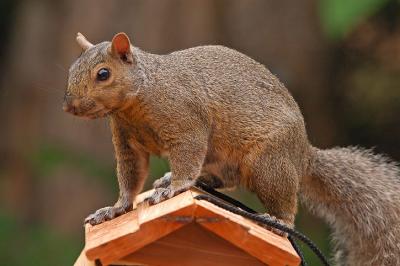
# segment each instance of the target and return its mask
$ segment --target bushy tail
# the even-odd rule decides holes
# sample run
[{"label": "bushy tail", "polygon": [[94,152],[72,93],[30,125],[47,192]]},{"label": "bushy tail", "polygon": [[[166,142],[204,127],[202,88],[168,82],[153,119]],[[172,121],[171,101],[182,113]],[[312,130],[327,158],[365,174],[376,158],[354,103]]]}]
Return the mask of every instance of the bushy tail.
[{"label": "bushy tail", "polygon": [[373,154],[372,151],[353,147],[347,148],[335,148],[327,150],[313,149],[313,155],[310,165],[309,175],[302,179],[300,198],[316,215],[325,219],[333,228],[334,233],[333,238],[336,245],[336,252],[335,259],[338,265],[400,265],[400,169],[395,163],[380,155]]}]

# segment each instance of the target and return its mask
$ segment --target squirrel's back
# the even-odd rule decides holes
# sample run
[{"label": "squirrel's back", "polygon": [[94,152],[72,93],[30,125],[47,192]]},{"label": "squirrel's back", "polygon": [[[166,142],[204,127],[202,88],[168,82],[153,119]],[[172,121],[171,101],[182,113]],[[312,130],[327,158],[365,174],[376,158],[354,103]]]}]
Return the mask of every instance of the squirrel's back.
[{"label": "squirrel's back", "polygon": [[[192,109],[196,106],[204,111],[209,123],[213,123],[225,131],[240,136],[257,133],[262,137],[274,132],[279,132],[279,129],[286,130],[291,126],[298,128],[305,132],[303,118],[299,107],[283,84],[266,67],[247,56],[235,50],[222,46],[212,45],[191,48],[164,55],[154,55],[156,63],[152,65],[156,66],[152,74],[154,78],[150,87],[156,87],[164,93],[169,93],[170,97],[174,99],[174,103],[168,103],[174,105],[190,105]],[[199,114],[202,110],[193,110]]]}]

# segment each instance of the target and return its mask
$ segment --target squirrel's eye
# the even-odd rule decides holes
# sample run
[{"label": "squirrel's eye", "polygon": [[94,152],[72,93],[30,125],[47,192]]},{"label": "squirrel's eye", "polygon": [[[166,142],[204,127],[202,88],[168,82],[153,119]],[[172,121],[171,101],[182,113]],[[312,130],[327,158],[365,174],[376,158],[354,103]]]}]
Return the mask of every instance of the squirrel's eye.
[{"label": "squirrel's eye", "polygon": [[97,80],[102,81],[103,81],[107,80],[110,76],[110,72],[109,70],[105,68],[101,68],[97,73]]}]

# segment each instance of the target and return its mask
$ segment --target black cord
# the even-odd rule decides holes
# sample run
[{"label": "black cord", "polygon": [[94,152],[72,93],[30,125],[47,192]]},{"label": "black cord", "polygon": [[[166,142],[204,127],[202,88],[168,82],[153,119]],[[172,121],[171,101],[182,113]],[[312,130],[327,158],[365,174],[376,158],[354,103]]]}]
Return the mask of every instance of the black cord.
[{"label": "black cord", "polygon": [[205,183],[200,181],[197,181],[195,186],[200,189],[225,201],[230,203],[235,206],[240,208],[241,209],[250,213],[256,214],[257,212],[251,208],[245,205],[239,201],[229,196],[214,189]]},{"label": "black cord", "polygon": [[[303,266],[307,265],[305,262],[304,257],[302,253],[299,248],[294,241],[293,237],[294,237],[305,243],[314,253],[321,261],[325,266],[329,266],[328,260],[326,258],[316,245],[307,237],[301,233],[291,228],[277,222],[265,216],[258,214],[257,212],[236,200],[222,193],[215,190],[204,183],[198,182],[195,186],[206,192],[210,193],[211,195],[198,195],[195,198],[199,200],[205,200],[210,202],[217,206],[236,214],[240,215],[244,217],[252,220],[280,230],[289,234],[289,241],[291,242],[302,261]],[[225,203],[227,202],[231,204]],[[211,196],[214,195],[215,197]]]},{"label": "black cord", "polygon": [[300,248],[294,239],[291,235],[288,235],[288,239],[299,256],[301,260],[301,266],[308,266],[308,265]]}]

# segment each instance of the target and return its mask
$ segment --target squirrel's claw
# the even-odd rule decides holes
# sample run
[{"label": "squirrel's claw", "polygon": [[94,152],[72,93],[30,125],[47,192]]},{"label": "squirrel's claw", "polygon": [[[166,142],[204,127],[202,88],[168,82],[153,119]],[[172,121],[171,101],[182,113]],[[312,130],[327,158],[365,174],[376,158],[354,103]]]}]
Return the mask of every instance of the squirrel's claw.
[{"label": "squirrel's claw", "polygon": [[154,181],[153,186],[154,190],[153,194],[149,197],[145,199],[150,205],[154,205],[170,198],[189,189],[193,184],[193,182],[178,182],[178,186],[176,183],[172,182],[172,176],[171,172],[167,172],[164,176]]},{"label": "squirrel's claw", "polygon": [[144,200],[151,204],[149,205],[154,205],[171,198],[176,195],[181,193],[187,190],[191,187],[192,183],[188,183],[187,185],[178,186],[178,189],[174,186],[170,185],[167,187],[160,187],[156,188],[152,195]]},{"label": "squirrel's claw", "polygon": [[108,206],[110,207],[105,207],[98,210],[94,213],[89,215],[85,220],[84,223],[88,223],[92,225],[96,225],[115,218],[129,211],[131,209],[122,207]]},{"label": "squirrel's claw", "polygon": [[179,194],[174,191],[171,186],[165,188],[163,187],[156,188],[155,190],[151,196],[145,199],[150,205],[154,205],[159,203],[163,201],[173,197],[174,195]]},{"label": "squirrel's claw", "polygon": [[[289,225],[282,220],[277,218],[276,217],[271,215],[267,213],[262,214],[259,216],[262,216],[266,218],[270,219],[277,223],[284,225],[288,227],[293,228],[293,225]],[[268,226],[260,223],[260,226],[264,227],[268,230],[278,235],[283,237],[287,237],[288,235],[287,233],[275,228],[275,227]]]}]

